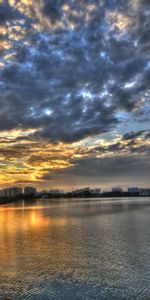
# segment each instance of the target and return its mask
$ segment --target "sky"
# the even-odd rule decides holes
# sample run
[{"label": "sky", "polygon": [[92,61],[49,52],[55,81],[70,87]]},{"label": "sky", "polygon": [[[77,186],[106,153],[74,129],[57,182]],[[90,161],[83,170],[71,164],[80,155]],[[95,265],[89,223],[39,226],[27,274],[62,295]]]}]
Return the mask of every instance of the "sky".
[{"label": "sky", "polygon": [[66,190],[71,188],[84,186],[101,187],[106,190],[114,186],[121,186],[125,188],[129,186],[137,186],[146,187],[150,186],[150,62],[150,0],[29,0],[5,0],[0,2],[0,188],[11,186],[34,186],[40,189],[60,188]]}]

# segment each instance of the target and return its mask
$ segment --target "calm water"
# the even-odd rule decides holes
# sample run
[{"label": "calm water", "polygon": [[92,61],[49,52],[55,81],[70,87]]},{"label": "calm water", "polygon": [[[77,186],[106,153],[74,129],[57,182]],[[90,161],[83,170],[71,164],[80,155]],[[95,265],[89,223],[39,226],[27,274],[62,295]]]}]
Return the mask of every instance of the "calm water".
[{"label": "calm water", "polygon": [[134,199],[119,200],[113,199],[97,200],[86,200],[70,201],[64,200],[56,201],[40,200],[29,203],[20,202],[13,204],[0,207],[0,299],[10,298],[11,299],[57,299],[64,300],[81,299],[96,299],[100,300],[107,299],[111,300],[116,299],[120,300],[125,299],[146,300],[150,299],[150,198]]}]

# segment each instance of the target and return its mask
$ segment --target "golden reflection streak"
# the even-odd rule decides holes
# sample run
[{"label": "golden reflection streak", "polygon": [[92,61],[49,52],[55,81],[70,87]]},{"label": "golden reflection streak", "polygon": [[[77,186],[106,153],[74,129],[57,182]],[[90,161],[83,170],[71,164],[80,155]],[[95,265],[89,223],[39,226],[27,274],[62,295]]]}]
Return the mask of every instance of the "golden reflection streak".
[{"label": "golden reflection streak", "polygon": [[[1,207],[0,210],[0,232],[6,232],[10,234],[13,234],[17,232],[19,228],[24,231],[29,230],[32,228],[40,229],[45,227],[49,227],[49,229],[54,226],[63,226],[67,223],[65,218],[50,218],[46,217],[42,214],[41,209],[44,207],[42,206],[37,207],[31,207],[13,208]],[[16,211],[20,211],[19,217],[16,223],[16,220],[15,222]],[[27,209],[28,213],[24,213]]]}]

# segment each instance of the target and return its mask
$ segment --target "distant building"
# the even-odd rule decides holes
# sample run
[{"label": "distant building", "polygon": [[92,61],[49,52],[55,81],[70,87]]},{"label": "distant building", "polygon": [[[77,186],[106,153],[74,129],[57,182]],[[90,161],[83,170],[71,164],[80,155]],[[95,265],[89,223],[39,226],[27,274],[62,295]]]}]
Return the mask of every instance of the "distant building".
[{"label": "distant building", "polygon": [[140,193],[139,191],[140,195],[141,196],[150,196],[150,188],[144,188],[140,189]]},{"label": "distant building", "polygon": [[46,194],[42,194],[39,196],[43,199],[47,199],[48,197],[48,195]]},{"label": "distant building", "polygon": [[112,187],[112,192],[115,192],[113,193],[118,192],[122,193],[123,191],[121,187],[114,187],[113,189]]},{"label": "distant building", "polygon": [[35,195],[36,193],[36,188],[32,187],[28,187],[30,186],[24,188],[24,194],[27,195]]},{"label": "distant building", "polygon": [[129,187],[128,189],[128,193],[139,193],[139,188],[137,187]]},{"label": "distant building", "polygon": [[101,189],[97,188],[93,189],[90,189],[91,194],[96,195],[100,195],[101,193]]},{"label": "distant building", "polygon": [[99,196],[101,193],[101,189],[97,188],[93,189],[88,188],[90,187],[84,187],[86,188],[77,189],[73,191],[72,190],[72,195],[75,196],[93,196],[91,195],[95,196]]},{"label": "distant building", "polygon": [[72,192],[73,195],[77,195],[81,194],[89,192],[88,193],[90,192],[90,188],[88,187],[84,187],[86,188],[77,189],[73,191]]},{"label": "distant building", "polygon": [[52,189],[48,191],[49,194],[54,195],[59,195],[60,194],[60,190],[58,189]]},{"label": "distant building", "polygon": [[1,192],[1,196],[4,197],[14,197],[18,196],[22,194],[22,188],[18,187],[10,187],[12,188],[7,188],[2,190]]}]

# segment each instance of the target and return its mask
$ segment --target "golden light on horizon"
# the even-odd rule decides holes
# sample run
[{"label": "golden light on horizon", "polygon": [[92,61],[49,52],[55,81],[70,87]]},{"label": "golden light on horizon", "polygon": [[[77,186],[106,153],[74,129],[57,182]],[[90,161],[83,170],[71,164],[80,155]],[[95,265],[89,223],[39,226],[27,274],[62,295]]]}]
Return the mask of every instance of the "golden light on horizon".
[{"label": "golden light on horizon", "polygon": [[[88,181],[91,176],[91,181],[104,179],[101,173],[101,166],[106,167],[106,173],[109,178],[108,163],[113,164],[116,158],[118,165],[122,164],[123,171],[130,155],[134,165],[135,156],[140,157],[136,161],[137,166],[142,158],[146,170],[149,144],[149,118],[149,74],[150,70],[148,37],[149,19],[149,1],[134,0],[122,1],[71,1],[0,0],[0,53],[0,102],[1,106],[0,115],[0,184],[1,188],[14,185],[34,184],[37,188],[42,186],[47,187],[54,182],[72,181],[73,185],[83,180]],[[119,179],[120,181],[120,174],[117,170]]]},{"label": "golden light on horizon", "polygon": [[[52,176],[56,172],[74,167],[77,159],[81,159],[91,157],[95,158],[115,157],[116,153],[112,146],[118,144],[121,150],[118,154],[122,157],[129,154],[128,140],[122,140],[122,135],[117,135],[111,140],[107,140],[97,137],[96,140],[95,145],[88,138],[82,141],[71,144],[59,143],[54,146],[52,143],[45,143],[45,141],[38,142],[37,140],[29,140],[26,138],[35,132],[32,128],[27,131],[17,130],[2,133],[0,149],[0,160],[1,164],[0,171],[0,185],[1,187],[9,185],[16,185],[19,181],[21,182],[42,183],[45,179],[47,175]],[[143,145],[143,141],[147,147],[150,143],[149,141],[144,141],[142,137],[139,137],[136,141],[135,145],[132,146],[134,151]],[[99,147],[105,150],[103,151],[99,151]],[[22,139],[18,141],[18,137]]]}]

